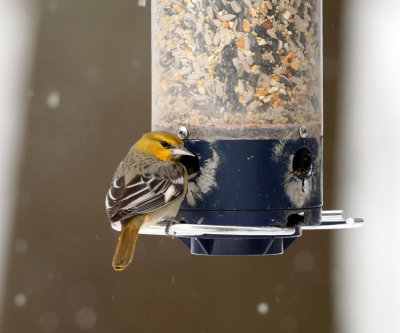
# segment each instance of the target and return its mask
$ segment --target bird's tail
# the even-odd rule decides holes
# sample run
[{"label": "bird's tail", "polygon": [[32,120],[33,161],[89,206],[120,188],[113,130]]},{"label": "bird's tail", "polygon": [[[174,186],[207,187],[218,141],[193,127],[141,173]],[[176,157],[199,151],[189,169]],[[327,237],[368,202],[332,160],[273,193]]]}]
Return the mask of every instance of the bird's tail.
[{"label": "bird's tail", "polygon": [[117,271],[121,271],[125,269],[129,265],[132,260],[136,243],[136,242],[141,224],[137,223],[136,219],[134,218],[122,224],[120,235],[116,248],[112,263],[113,268]]}]

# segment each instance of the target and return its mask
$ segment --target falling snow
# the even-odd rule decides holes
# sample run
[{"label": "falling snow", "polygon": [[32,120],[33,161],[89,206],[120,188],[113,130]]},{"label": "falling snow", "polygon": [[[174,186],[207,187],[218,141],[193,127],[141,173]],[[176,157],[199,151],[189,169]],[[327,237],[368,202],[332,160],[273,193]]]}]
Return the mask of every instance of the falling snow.
[{"label": "falling snow", "polygon": [[267,303],[266,302],[262,302],[258,304],[257,308],[257,312],[261,315],[266,315],[269,311],[269,307]]},{"label": "falling snow", "polygon": [[21,307],[25,306],[25,305],[27,301],[26,295],[23,293],[19,293],[15,295],[14,299],[14,303],[17,307]]},{"label": "falling snow", "polygon": [[57,91],[52,91],[48,96],[46,101],[47,105],[50,109],[55,109],[59,106],[60,102],[60,93]]},{"label": "falling snow", "polygon": [[91,308],[87,307],[82,307],[77,313],[75,317],[75,321],[79,328],[82,329],[87,330],[92,329],[95,325],[97,320],[97,316],[95,310]]}]

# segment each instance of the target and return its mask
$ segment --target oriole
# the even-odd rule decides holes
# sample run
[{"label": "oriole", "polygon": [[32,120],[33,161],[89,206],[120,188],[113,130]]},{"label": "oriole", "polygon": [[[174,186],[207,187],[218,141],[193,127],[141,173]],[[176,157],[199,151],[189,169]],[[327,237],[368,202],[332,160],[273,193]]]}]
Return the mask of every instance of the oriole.
[{"label": "oriole", "polygon": [[186,168],[178,161],[181,155],[195,155],[183,146],[183,141],[175,134],[160,131],[147,133],[140,140],[134,144],[115,172],[108,192],[106,196],[106,209],[110,222],[121,222],[121,231],[112,263],[113,268],[118,271],[123,270],[129,265],[132,260],[136,242],[140,228],[149,226],[176,216],[187,190],[188,176]]}]

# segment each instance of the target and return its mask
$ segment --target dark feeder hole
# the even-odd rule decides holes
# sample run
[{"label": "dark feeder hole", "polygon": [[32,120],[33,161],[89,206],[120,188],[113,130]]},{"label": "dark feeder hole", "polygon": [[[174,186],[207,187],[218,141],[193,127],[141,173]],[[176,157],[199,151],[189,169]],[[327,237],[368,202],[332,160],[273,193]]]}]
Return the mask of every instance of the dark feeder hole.
[{"label": "dark feeder hole", "polygon": [[297,214],[293,214],[289,215],[287,219],[287,223],[286,226],[288,227],[292,227],[299,224],[304,221],[304,213],[299,213]]},{"label": "dark feeder hole", "polygon": [[300,148],[295,154],[293,158],[293,172],[296,177],[303,181],[308,177],[311,175],[312,163],[312,157],[310,151],[306,148]]},{"label": "dark feeder hole", "polygon": [[[179,160],[179,162],[183,164],[185,167],[188,173],[188,178],[189,180],[193,179],[197,175],[200,168],[200,162],[197,156],[194,156],[182,155]],[[193,151],[189,149],[192,153],[196,155]]]}]

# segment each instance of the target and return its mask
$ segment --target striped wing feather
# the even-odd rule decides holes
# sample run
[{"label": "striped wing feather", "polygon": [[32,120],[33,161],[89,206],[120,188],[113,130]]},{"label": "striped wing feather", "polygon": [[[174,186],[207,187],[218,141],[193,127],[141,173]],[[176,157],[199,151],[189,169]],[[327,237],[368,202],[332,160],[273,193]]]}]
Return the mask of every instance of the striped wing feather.
[{"label": "striped wing feather", "polygon": [[159,167],[157,173],[147,173],[135,175],[126,185],[124,176],[114,180],[111,185],[106,197],[106,208],[110,222],[118,221],[154,211],[162,207],[182,194],[184,190],[184,170],[182,166],[174,167],[172,173]]}]

